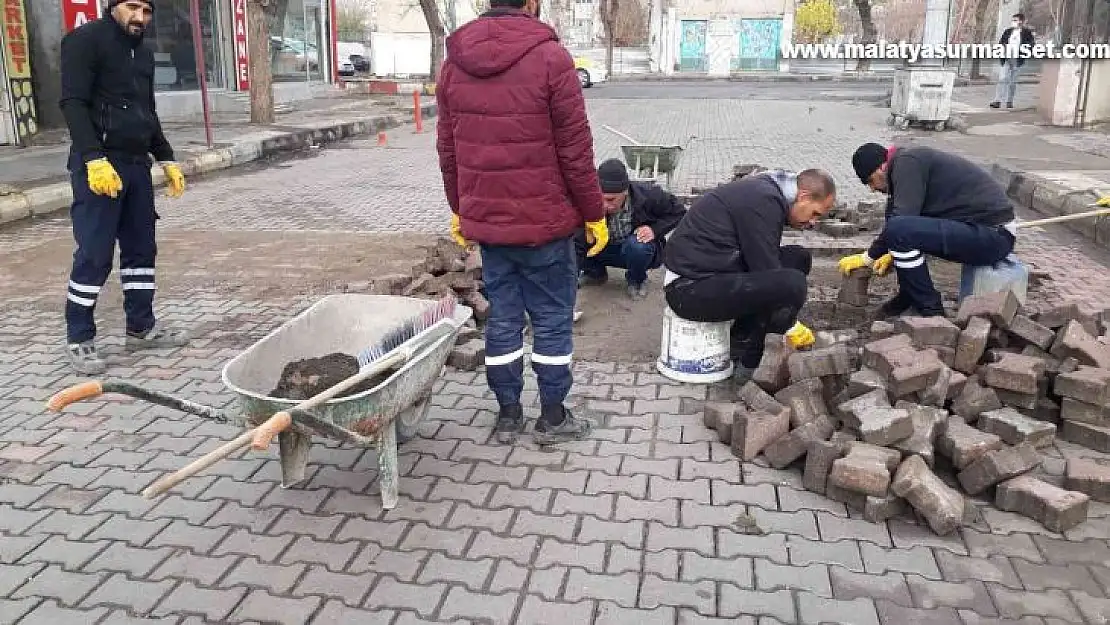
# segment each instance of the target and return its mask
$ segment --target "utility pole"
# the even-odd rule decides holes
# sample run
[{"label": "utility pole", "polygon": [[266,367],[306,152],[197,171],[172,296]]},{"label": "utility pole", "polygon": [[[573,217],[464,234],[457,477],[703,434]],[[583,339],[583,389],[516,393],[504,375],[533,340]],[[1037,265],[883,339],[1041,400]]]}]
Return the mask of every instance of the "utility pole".
[{"label": "utility pole", "polygon": [[447,32],[454,32],[457,28],[457,0],[445,0],[446,4],[446,10]]}]

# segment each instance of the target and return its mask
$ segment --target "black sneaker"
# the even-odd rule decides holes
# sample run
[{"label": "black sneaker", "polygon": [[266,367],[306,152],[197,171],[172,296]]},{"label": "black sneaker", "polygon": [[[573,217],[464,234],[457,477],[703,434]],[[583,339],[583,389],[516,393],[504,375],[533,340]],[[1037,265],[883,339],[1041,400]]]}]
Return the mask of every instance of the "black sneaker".
[{"label": "black sneaker", "polygon": [[515,443],[517,437],[524,429],[524,421],[523,408],[519,403],[518,405],[502,406],[499,413],[496,425],[495,432],[498,442],[505,444],[511,444]]},{"label": "black sneaker", "polygon": [[538,419],[534,427],[533,436],[534,442],[538,445],[550,445],[584,439],[592,432],[592,424],[589,420],[575,417],[564,407],[560,406],[556,409],[562,412],[562,422],[554,422],[558,417],[552,418],[545,414]]}]

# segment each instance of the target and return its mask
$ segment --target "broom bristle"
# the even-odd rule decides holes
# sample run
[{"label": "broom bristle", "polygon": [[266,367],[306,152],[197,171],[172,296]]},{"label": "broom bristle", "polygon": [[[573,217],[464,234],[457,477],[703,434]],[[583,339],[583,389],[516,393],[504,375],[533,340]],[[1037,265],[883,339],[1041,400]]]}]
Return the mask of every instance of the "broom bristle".
[{"label": "broom bristle", "polygon": [[421,314],[405,321],[395,328],[388,331],[374,344],[362,350],[357,357],[360,367],[363,368],[401,346],[407,341],[445,318],[453,317],[458,302],[454,295],[447,295],[424,309]]}]

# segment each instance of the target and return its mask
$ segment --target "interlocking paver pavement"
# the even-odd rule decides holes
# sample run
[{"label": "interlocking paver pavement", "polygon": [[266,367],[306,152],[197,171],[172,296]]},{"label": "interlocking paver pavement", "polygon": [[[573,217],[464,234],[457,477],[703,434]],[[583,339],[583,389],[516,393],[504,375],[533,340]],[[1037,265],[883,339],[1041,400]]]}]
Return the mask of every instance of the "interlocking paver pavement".
[{"label": "interlocking paver pavement", "polygon": [[[985,505],[981,521],[945,538],[904,517],[871,525],[841,505],[803,490],[799,472],[738,461],[701,423],[700,408],[718,389],[679,385],[660,377],[648,362],[577,362],[573,404],[600,421],[592,439],[542,451],[526,441],[509,448],[490,441],[495,404],[480,372],[447,371],[440,380],[420,436],[401,447],[401,501],[392,512],[380,509],[375,453],[317,440],[303,485],[282,489],[276,451],[246,454],[217,464],[154,501],[141,497],[143,487],[236,436],[238,429],[115,397],[102,397],[52,415],[42,408],[50,393],[80,380],[68,373],[58,352],[60,301],[32,266],[68,227],[61,219],[0,231],[6,256],[0,275],[18,294],[0,302],[0,575],[0,623],[190,623],[667,623],[1099,623],[1110,611],[1110,505],[1093,503],[1088,522],[1060,536],[1029,520]],[[391,151],[360,141],[277,167],[195,182],[186,202],[161,204],[167,231],[203,239],[204,231],[305,229],[443,232],[445,217],[429,136],[391,135]],[[882,110],[818,104],[811,123],[843,116],[814,137],[773,122],[773,115],[809,115],[801,103],[687,102],[673,115],[657,102],[590,101],[596,124],[609,123],[643,140],[666,128],[669,142],[694,134],[684,185],[721,177],[738,161],[827,166],[851,189],[847,160],[857,141],[884,137]],[[316,299],[281,278],[298,260],[278,257],[275,244],[250,248],[254,264],[229,256],[239,279],[261,283],[237,295],[206,290],[203,281],[171,283],[158,300],[162,316],[199,332],[191,346],[120,359],[111,374],[219,407],[234,408],[218,377],[223,363]],[[1034,258],[1067,262],[1044,266],[1062,290],[1096,299],[1108,286],[1099,258],[1059,233],[1041,233],[1027,243]],[[1059,474],[1065,458],[1095,453],[1058,441],[1045,465]],[[598,130],[599,156],[609,156],[616,140]],[[118,355],[121,337],[108,330],[108,349]],[[762,530],[757,534],[738,519],[751,517]],[[113,320],[120,310],[114,303],[100,313]],[[165,274],[203,270],[167,265]]]}]

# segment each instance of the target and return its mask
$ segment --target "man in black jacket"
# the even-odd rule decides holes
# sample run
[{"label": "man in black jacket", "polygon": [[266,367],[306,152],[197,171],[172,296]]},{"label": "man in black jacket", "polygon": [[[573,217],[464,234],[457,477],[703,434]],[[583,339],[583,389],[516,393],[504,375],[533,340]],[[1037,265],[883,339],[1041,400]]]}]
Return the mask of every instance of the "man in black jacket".
[{"label": "man in black jacket", "polygon": [[861,181],[873,190],[888,194],[885,227],[867,251],[842,258],[838,266],[845,275],[860,267],[872,267],[878,275],[885,274],[892,263],[897,271],[899,294],[880,309],[881,316],[896,316],[913,308],[919,316],[940,316],[944,314],[941,296],[934,287],[925,259],[929,255],[955,262],[975,266],[992,265],[1012,253],[1015,241],[1015,214],[1005,191],[985,170],[964,158],[928,147],[888,148],[873,142],[859,147],[853,156],[853,166]]},{"label": "man in black jacket", "polygon": [[787,342],[795,348],[806,348],[816,341],[812,331],[796,320],[806,300],[808,275],[813,261],[809,252],[800,246],[780,246],[785,225],[801,228],[812,227],[835,203],[836,185],[828,173],[812,168],[796,174],[779,170],[761,172],[722,185],[698,198],[671,236],[664,254],[666,302],[678,317],[699,322],[719,322],[733,320],[731,331],[731,355],[736,364],[734,378],[744,382],[761,363],[767,333],[783,334]]},{"label": "man in black jacket", "polygon": [[174,161],[174,152],[164,135],[156,112],[153,86],[154,54],[141,42],[153,16],[153,0],[108,0],[105,15],[68,33],[61,42],[61,106],[72,142],[68,163],[73,193],[71,216],[76,247],[69,280],[65,313],[67,328],[67,354],[78,373],[97,375],[107,368],[96,351],[94,311],[99,293],[112,269],[116,239],[120,247],[120,275],[126,320],[126,346],[131,349],[180,346],[186,342],[183,335],[156,322],[153,310],[155,255],[155,206],[150,155],[161,165],[172,197],[179,197],[184,189],[184,176]]},{"label": "man in black jacket", "polygon": [[1035,43],[1035,38],[1031,30],[1024,26],[1025,20],[1024,13],[1013,14],[1011,26],[1002,33],[999,44],[1006,47],[1006,57],[1000,60],[1001,65],[999,81],[997,85],[995,98],[989,105],[993,108],[999,108],[1004,99],[1007,108],[1012,108],[1016,90],[1018,74],[1026,59],[1032,52],[1032,47]]},{"label": "man in black jacket", "polygon": [[666,242],[665,238],[678,224],[686,213],[685,208],[675,196],[654,184],[630,181],[625,164],[617,159],[608,159],[597,168],[605,205],[610,243],[594,257],[585,257],[585,241],[579,237],[578,250],[583,285],[600,285],[608,280],[607,267],[625,269],[628,293],[633,300],[643,299],[646,294],[647,271],[661,266]]}]

